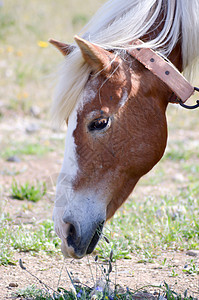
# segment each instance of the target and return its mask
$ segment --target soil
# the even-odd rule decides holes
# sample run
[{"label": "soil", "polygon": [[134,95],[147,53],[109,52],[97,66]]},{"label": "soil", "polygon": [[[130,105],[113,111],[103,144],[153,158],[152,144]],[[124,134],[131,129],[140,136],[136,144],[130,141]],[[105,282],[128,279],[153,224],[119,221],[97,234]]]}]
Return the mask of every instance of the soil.
[{"label": "soil", "polygon": [[[47,219],[51,219],[53,206],[53,192],[55,184],[55,179],[60,169],[63,151],[52,151],[41,157],[37,156],[23,156],[20,162],[8,162],[3,158],[0,159],[0,184],[2,195],[2,206],[4,211],[9,213],[16,223],[30,223],[36,220],[41,221]],[[199,252],[195,251],[191,252],[164,252],[158,253],[154,263],[148,263],[140,262],[140,256],[132,254],[131,259],[126,260],[122,259],[113,264],[113,271],[111,274],[111,279],[125,289],[127,287],[135,290],[148,285],[158,286],[163,285],[165,281],[176,292],[183,294],[186,289],[195,298],[199,297],[199,276],[184,273],[183,269],[193,255],[196,264],[199,260]],[[76,280],[91,287],[102,275],[100,268],[100,262],[97,266],[92,255],[79,261],[68,259],[64,260],[61,254],[50,256],[43,254],[22,253],[15,253],[16,260],[22,259],[25,267],[40,280],[55,290],[58,285],[67,289],[71,287],[71,283],[67,273],[67,269]],[[2,146],[11,143],[15,138],[23,144],[26,141],[41,141],[42,138],[49,142],[49,137],[56,136],[59,141],[59,134],[61,138],[60,147],[63,149],[62,139],[66,132],[56,133],[50,129],[46,123],[32,117],[26,117],[14,116],[14,123],[18,125],[13,128],[13,116],[5,119],[5,115],[3,119],[0,123],[0,139]],[[35,284],[39,287],[44,287],[41,283],[17,265],[0,266],[0,300],[7,299],[11,299],[13,292],[20,288],[24,288],[31,284]],[[10,187],[14,177],[21,183],[31,179],[42,181],[44,180],[48,182],[48,194],[44,199],[35,204],[31,204],[26,201],[13,200],[10,196]],[[158,189],[163,189],[176,190],[171,177],[168,186],[167,183],[161,183],[157,186],[144,186],[139,184],[134,193],[136,198],[158,192]],[[31,123],[39,124],[40,130],[33,134],[27,133],[26,126]],[[153,294],[156,288],[148,287],[144,289]],[[173,174],[177,175],[177,171],[173,165],[166,166],[172,169]],[[24,205],[29,208],[24,211]],[[167,264],[162,264],[166,258]]]}]

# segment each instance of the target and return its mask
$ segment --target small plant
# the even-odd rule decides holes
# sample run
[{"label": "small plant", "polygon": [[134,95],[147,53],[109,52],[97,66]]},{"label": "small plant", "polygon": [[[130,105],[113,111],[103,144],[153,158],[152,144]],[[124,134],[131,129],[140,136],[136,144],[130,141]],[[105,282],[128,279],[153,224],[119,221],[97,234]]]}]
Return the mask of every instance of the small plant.
[{"label": "small plant", "polygon": [[32,286],[27,286],[26,288],[22,289],[17,289],[19,290],[15,293],[13,293],[13,296],[16,297],[21,297],[25,299],[34,299],[45,300],[49,298],[45,297],[48,295],[41,289],[39,289],[34,285],[30,285]]},{"label": "small plant", "polygon": [[46,185],[44,181],[43,184],[37,183],[37,185],[29,184],[31,183],[27,182],[23,185],[20,185],[14,180],[11,187],[11,196],[15,199],[22,200],[26,200],[24,199],[34,202],[38,202],[46,193]]},{"label": "small plant", "polygon": [[[13,259],[13,248],[10,244],[9,231],[9,220],[10,222],[9,216],[3,213],[0,214],[0,265],[16,264],[15,263],[15,261]],[[1,213],[1,208],[0,207],[0,211]]]},{"label": "small plant", "polygon": [[178,275],[175,270],[176,269],[172,269],[170,277],[177,277]]},{"label": "small plant", "polygon": [[184,267],[183,272],[184,272],[191,275],[199,275],[199,268],[195,263],[193,259],[192,259],[190,263],[190,266],[187,266],[187,268]]}]

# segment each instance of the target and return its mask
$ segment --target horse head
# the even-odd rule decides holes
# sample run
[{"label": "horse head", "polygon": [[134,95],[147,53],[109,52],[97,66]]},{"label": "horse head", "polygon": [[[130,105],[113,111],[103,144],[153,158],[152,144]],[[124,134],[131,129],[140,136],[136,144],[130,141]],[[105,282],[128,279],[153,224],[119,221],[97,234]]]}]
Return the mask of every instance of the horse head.
[{"label": "horse head", "polygon": [[[97,15],[83,39],[75,36],[76,45],[68,45],[54,40],[50,41],[66,56],[65,65],[66,76],[62,76],[58,99],[55,103],[59,116],[68,123],[64,160],[57,184],[56,197],[54,212],[55,231],[62,240],[62,251],[65,256],[80,258],[93,251],[101,235],[104,224],[111,217],[127,198],[141,177],[152,169],[161,158],[165,150],[167,139],[167,125],[165,113],[172,91],[168,86],[141,63],[126,50],[134,38],[141,38],[149,48],[160,49],[180,71],[185,67],[191,64],[198,54],[199,39],[196,39],[199,31],[199,25],[195,7],[199,5],[198,0],[192,0],[195,5],[190,5],[182,0],[153,1],[143,0],[143,5],[138,1],[116,1],[109,1]],[[191,16],[195,21],[194,30],[188,21]],[[70,113],[64,113],[67,108]],[[170,73],[166,71],[166,76]]]},{"label": "horse head", "polygon": [[90,66],[91,72],[80,100],[74,109],[68,120],[68,127],[66,139],[66,149],[62,169],[58,180],[56,200],[54,211],[55,230],[62,240],[62,250],[65,255],[69,255],[76,258],[80,258],[92,252],[100,237],[104,222],[111,217],[127,198],[140,178],[150,170],[161,158],[165,150],[167,138],[167,127],[165,113],[170,90],[147,69],[125,52],[119,54],[107,51],[82,39],[76,37],[76,41],[80,49],[85,62]]}]

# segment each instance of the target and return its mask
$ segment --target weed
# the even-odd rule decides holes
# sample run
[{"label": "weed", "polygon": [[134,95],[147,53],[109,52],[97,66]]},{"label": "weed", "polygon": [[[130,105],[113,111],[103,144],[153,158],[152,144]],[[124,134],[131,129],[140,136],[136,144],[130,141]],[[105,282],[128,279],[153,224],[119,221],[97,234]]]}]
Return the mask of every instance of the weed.
[{"label": "weed", "polygon": [[35,185],[31,184],[28,182],[27,182],[23,185],[19,184],[14,180],[11,187],[11,196],[15,199],[22,200],[26,200],[24,199],[34,202],[38,202],[46,193],[46,185],[44,181],[43,184],[39,183],[38,183]]},{"label": "weed", "polygon": [[176,277],[180,274],[176,273],[175,269],[172,269],[171,274],[170,276],[172,277]]},{"label": "weed", "polygon": [[16,293],[13,293],[13,296],[16,297],[22,297],[24,299],[29,299],[46,300],[50,300],[54,298],[49,297],[51,296],[47,294],[49,293],[41,289],[38,289],[34,284],[23,289],[18,289]]},{"label": "weed", "polygon": [[193,259],[189,262],[191,263],[187,266],[186,265],[186,269],[184,266],[183,272],[184,272],[191,275],[199,275],[199,268],[195,263]]}]

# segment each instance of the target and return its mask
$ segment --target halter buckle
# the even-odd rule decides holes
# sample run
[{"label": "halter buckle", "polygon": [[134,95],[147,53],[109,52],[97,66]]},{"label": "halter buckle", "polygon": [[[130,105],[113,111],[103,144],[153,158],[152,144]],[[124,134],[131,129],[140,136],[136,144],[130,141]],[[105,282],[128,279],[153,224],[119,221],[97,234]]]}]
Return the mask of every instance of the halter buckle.
[{"label": "halter buckle", "polygon": [[[195,109],[199,107],[199,100],[196,100],[196,104],[192,106],[185,105],[182,101],[183,100],[179,100],[179,104],[184,108],[189,109]],[[194,86],[194,90],[198,92],[199,92],[199,88],[195,87]]]}]

